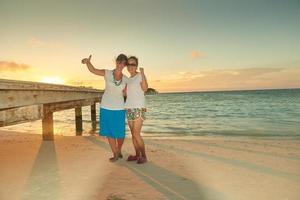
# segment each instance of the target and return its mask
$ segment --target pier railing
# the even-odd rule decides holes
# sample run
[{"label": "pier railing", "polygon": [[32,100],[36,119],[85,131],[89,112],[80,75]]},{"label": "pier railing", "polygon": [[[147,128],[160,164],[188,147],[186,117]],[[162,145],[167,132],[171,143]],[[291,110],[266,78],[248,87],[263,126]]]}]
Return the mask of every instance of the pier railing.
[{"label": "pier railing", "polygon": [[53,117],[53,112],[74,108],[75,110],[74,116],[75,116],[76,135],[81,135],[82,131],[82,106],[91,106],[91,113],[92,129],[96,130],[96,103],[101,101],[103,90],[99,90],[90,88],[61,85],[35,82],[0,79],[0,127],[26,122],[34,120],[42,119],[42,135],[44,140],[54,140]]}]

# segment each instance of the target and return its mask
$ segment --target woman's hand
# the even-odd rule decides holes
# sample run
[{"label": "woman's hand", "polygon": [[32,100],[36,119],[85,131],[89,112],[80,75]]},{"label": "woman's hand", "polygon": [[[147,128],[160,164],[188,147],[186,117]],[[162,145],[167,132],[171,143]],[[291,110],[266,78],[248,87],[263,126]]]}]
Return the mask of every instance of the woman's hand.
[{"label": "woman's hand", "polygon": [[92,55],[91,55],[87,58],[82,59],[82,64],[86,64],[90,63],[90,62]]},{"label": "woman's hand", "polygon": [[143,73],[144,75],[144,68],[142,68],[140,67],[139,69],[142,75]]},{"label": "woman's hand", "polygon": [[148,85],[146,77],[144,73],[144,68],[139,67],[141,68],[139,68],[142,78],[142,80],[140,84],[141,84],[141,87],[144,92],[146,92],[148,89]]},{"label": "woman's hand", "polygon": [[96,69],[91,63],[91,59],[92,55],[91,55],[87,58],[82,59],[82,64],[86,64],[87,68],[88,66],[89,71],[95,74],[100,76],[104,76],[105,74],[105,70],[103,69]]}]

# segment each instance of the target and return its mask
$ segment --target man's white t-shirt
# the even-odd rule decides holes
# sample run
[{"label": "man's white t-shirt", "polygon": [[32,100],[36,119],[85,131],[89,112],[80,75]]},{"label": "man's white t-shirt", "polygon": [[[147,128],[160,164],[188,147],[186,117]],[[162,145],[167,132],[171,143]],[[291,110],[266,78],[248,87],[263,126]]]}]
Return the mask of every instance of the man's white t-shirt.
[{"label": "man's white t-shirt", "polygon": [[114,70],[105,70],[105,77],[104,75],[105,83],[105,91],[102,97],[100,107],[103,108],[111,110],[123,110],[124,108],[124,102],[123,91],[126,85],[127,80],[126,82],[127,77],[124,75],[123,75],[121,84],[117,86],[114,82],[113,71]]},{"label": "man's white t-shirt", "polygon": [[142,76],[141,73],[137,73],[134,77],[131,77],[127,78],[127,98],[125,104],[125,108],[144,108],[145,106],[145,97],[144,92],[141,87]]}]

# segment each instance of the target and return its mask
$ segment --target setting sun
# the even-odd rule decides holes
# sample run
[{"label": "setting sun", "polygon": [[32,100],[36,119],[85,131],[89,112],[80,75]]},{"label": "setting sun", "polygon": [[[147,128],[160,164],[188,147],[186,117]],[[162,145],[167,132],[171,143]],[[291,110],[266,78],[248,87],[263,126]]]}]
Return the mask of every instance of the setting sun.
[{"label": "setting sun", "polygon": [[43,77],[41,80],[41,82],[45,83],[60,84],[64,84],[64,80],[61,78],[56,76],[53,76],[49,77]]}]

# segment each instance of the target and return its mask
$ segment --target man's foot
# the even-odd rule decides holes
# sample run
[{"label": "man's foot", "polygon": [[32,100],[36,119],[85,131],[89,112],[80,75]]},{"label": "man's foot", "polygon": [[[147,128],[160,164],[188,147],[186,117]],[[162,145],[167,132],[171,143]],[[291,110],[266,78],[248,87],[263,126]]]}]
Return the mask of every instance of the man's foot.
[{"label": "man's foot", "polygon": [[137,161],[137,164],[142,164],[147,162],[147,158],[145,157],[139,157]]},{"label": "man's foot", "polygon": [[116,162],[118,160],[118,156],[115,156],[108,159],[110,160],[108,161],[112,162]]},{"label": "man's foot", "polygon": [[137,155],[133,156],[134,155],[129,155],[127,159],[127,161],[137,161],[138,160],[138,156]]}]

